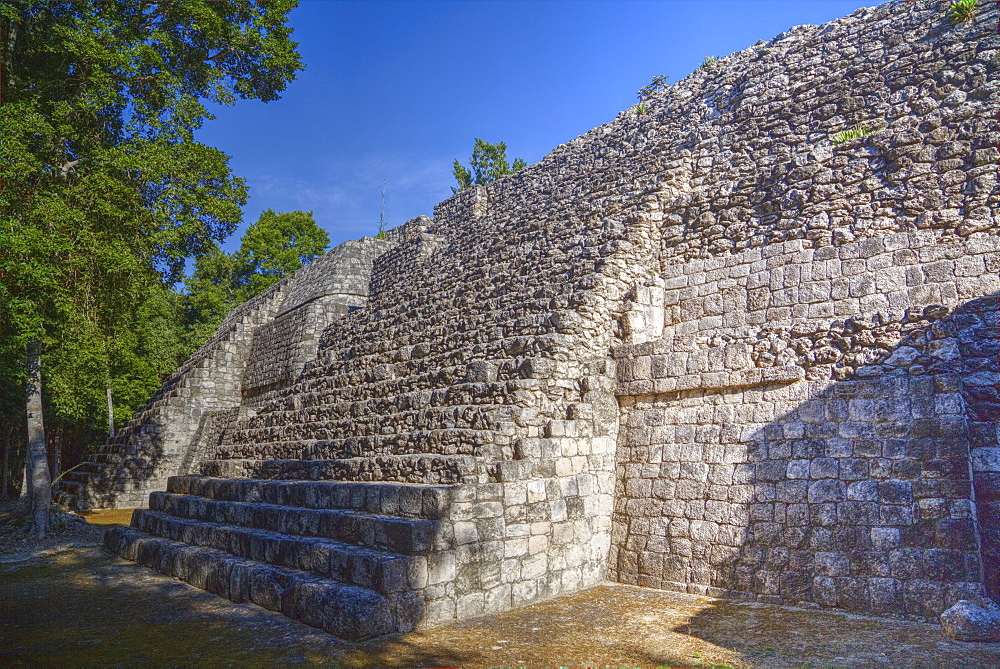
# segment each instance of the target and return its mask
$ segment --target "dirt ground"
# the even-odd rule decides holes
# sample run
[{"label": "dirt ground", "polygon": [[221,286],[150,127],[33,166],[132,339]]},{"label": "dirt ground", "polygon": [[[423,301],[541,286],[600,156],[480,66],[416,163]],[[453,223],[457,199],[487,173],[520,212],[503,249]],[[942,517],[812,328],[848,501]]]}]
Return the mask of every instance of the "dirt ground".
[{"label": "dirt ground", "polygon": [[362,644],[349,644],[278,614],[251,605],[235,604],[111,555],[99,546],[103,530],[113,524],[128,522],[129,512],[98,512],[84,521],[68,520],[66,530],[39,543],[0,533],[0,666],[214,666],[255,667],[303,664],[338,666],[591,667],[999,667],[1000,645],[954,642],[945,637],[938,626],[783,607],[740,604],[621,585],[609,584],[521,609]]}]

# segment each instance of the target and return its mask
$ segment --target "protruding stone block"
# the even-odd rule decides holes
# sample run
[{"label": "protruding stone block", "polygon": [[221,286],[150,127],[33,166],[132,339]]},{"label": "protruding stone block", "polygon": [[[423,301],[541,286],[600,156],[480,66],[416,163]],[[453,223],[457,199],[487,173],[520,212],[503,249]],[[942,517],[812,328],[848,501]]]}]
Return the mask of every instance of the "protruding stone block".
[{"label": "protruding stone block", "polygon": [[944,612],[940,618],[943,629],[948,636],[959,641],[996,642],[1000,641],[1000,607],[991,601],[982,605],[968,600],[961,600]]}]

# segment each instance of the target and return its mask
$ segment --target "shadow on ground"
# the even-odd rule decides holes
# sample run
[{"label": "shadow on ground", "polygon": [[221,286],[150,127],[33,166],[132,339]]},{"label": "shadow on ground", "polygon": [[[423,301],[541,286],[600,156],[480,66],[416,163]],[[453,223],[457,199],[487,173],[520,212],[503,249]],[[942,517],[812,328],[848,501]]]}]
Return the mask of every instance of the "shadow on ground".
[{"label": "shadow on ground", "polygon": [[[937,667],[942,666],[991,667],[1000,665],[1000,644],[959,643],[946,639],[937,626],[771,606],[738,604],[624,585],[605,585],[522,609],[363,644],[349,644],[276,613],[245,604],[236,604],[113,556],[95,544],[0,564],[0,666],[172,666],[176,665],[257,667],[283,665],[509,667],[574,666],[765,667]],[[128,521],[96,514],[88,519],[103,526]]]}]

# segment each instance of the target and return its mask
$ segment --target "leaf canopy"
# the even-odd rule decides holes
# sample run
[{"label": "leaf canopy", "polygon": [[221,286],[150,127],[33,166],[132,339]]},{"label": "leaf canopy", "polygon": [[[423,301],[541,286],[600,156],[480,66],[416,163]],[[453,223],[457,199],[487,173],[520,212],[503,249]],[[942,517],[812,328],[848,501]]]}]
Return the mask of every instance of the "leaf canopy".
[{"label": "leaf canopy", "polygon": [[248,289],[247,298],[262,291],[324,253],[329,245],[329,235],[315,223],[312,212],[295,211],[282,213],[266,210],[260,215],[259,219],[246,230],[235,258],[237,264],[236,285]]},{"label": "leaf canopy", "polygon": [[82,420],[101,406],[105,386],[138,403],[183,354],[184,345],[175,334],[157,331],[183,315],[182,298],[170,292],[189,260],[210,252],[237,227],[248,190],[243,180],[232,175],[225,153],[195,141],[195,132],[211,115],[206,104],[231,104],[240,99],[275,100],[302,65],[286,21],[295,0],[205,2],[201,0],[175,0],[158,2],[7,0],[0,4],[0,64],[0,165],[4,165],[0,201],[0,362],[4,398],[16,397],[25,343],[41,340],[50,410],[67,420]]}]

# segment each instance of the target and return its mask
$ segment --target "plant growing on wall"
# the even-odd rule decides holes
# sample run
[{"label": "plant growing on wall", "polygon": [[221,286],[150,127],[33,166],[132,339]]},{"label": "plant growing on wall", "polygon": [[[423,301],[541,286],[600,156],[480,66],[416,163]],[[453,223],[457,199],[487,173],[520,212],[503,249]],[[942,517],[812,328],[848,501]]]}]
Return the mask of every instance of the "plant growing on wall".
[{"label": "plant growing on wall", "polygon": [[381,204],[380,217],[377,235],[376,234],[376,239],[386,239],[385,230],[387,223],[385,215],[385,204],[386,200],[385,195],[386,183],[384,180],[381,191]]},{"label": "plant growing on wall", "polygon": [[514,159],[513,164],[508,163],[506,153],[507,148],[504,142],[493,144],[486,142],[480,138],[476,138],[470,163],[471,170],[463,165],[456,158],[453,165],[453,173],[459,185],[452,188],[454,194],[475,185],[486,185],[505,175],[511,174],[525,167],[527,163],[521,158]]},{"label": "plant growing on wall", "polygon": [[951,0],[948,7],[947,17],[956,24],[971,20],[975,16],[977,5],[977,0]]},{"label": "plant growing on wall", "polygon": [[642,102],[650,97],[653,93],[667,89],[667,83],[668,77],[665,75],[657,75],[652,79],[650,83],[644,86],[637,91],[637,95],[640,102]]},{"label": "plant growing on wall", "polygon": [[859,124],[847,129],[839,132],[831,136],[831,141],[834,145],[838,145],[850,140],[859,138],[871,134],[871,130],[863,124]]}]

